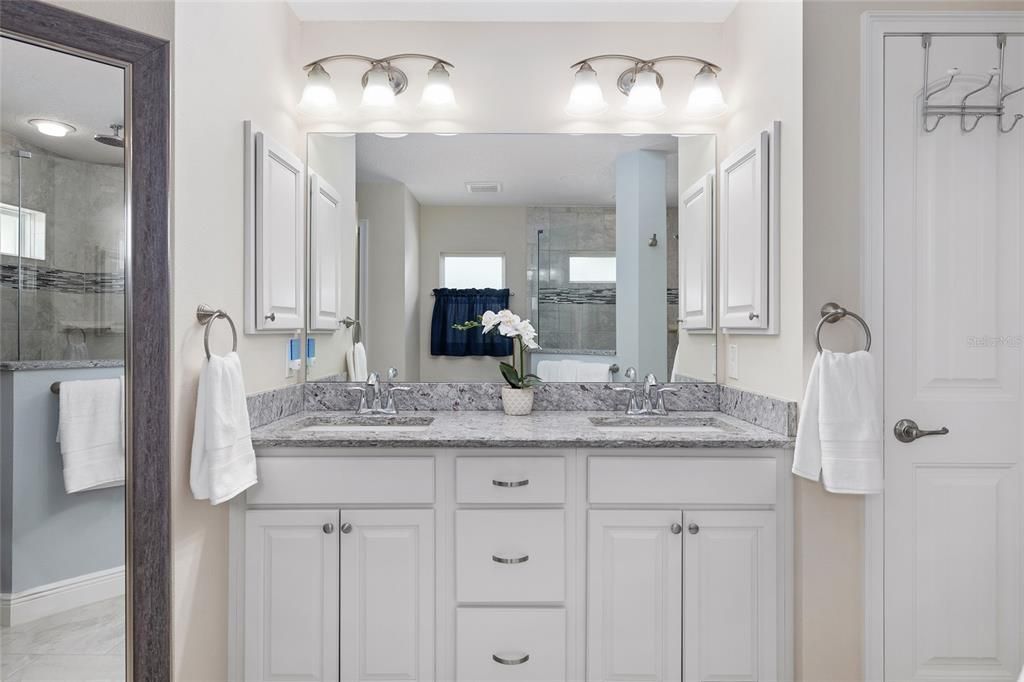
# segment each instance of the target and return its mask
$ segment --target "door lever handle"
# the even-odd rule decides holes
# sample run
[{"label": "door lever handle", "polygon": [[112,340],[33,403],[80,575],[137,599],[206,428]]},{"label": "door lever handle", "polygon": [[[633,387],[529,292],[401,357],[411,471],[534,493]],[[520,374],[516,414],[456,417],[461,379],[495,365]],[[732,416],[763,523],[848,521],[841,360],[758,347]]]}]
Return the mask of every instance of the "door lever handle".
[{"label": "door lever handle", "polygon": [[921,437],[939,435],[945,435],[949,433],[949,429],[945,427],[933,430],[922,430],[914,420],[908,419],[901,419],[894,425],[894,434],[898,441],[905,443],[910,443]]}]

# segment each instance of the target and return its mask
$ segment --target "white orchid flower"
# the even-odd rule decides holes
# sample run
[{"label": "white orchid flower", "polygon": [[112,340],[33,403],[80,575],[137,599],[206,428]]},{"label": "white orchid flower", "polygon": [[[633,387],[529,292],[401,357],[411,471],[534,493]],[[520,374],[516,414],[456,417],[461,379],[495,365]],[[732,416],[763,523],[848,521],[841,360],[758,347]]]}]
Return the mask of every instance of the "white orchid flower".
[{"label": "white orchid flower", "polygon": [[499,322],[499,315],[489,310],[484,312],[481,319],[483,326],[482,332],[486,334],[491,331]]},{"label": "white orchid flower", "polygon": [[501,335],[508,337],[514,337],[518,335],[518,328],[521,323],[521,319],[518,315],[514,314],[507,310],[499,312],[499,317],[501,317],[503,313],[510,313],[502,318],[498,328]]}]

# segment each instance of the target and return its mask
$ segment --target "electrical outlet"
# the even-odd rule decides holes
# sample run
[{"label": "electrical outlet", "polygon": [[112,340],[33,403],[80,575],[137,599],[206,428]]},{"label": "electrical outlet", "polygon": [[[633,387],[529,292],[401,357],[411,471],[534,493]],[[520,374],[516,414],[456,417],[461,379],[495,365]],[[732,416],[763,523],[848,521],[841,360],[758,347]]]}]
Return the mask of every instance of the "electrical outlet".
[{"label": "electrical outlet", "polygon": [[727,360],[727,374],[728,378],[737,380],[739,379],[738,362],[738,346],[734,344],[728,345]]}]

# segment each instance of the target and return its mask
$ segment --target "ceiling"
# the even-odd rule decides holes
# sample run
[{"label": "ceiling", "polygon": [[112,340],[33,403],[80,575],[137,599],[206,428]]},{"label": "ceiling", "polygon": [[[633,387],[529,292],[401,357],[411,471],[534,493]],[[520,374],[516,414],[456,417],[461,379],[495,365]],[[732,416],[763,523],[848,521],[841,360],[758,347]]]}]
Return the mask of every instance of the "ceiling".
[{"label": "ceiling", "polygon": [[[397,139],[382,138],[374,134],[358,134],[356,142],[356,169],[358,182],[400,182],[405,184],[422,205],[495,206],[614,206],[615,182],[615,161],[621,154],[640,149],[662,151],[668,155],[666,186],[669,205],[676,205],[678,193],[678,140],[670,135],[647,135],[632,137],[616,135],[516,134],[464,134],[456,136],[439,136],[431,134],[413,134]],[[500,182],[503,190],[495,194],[471,194],[466,187],[466,182]]]},{"label": "ceiling", "polygon": [[[60,156],[94,163],[123,164],[123,150],[101,144],[92,139],[94,134],[109,134],[111,123],[122,123],[124,119],[123,84],[124,72],[119,68],[7,38],[0,40],[0,127],[27,143],[37,146]],[[32,117],[55,120],[75,126],[76,131],[62,138],[43,135],[27,123]]]},{"label": "ceiling", "polygon": [[576,0],[462,0],[288,0],[300,21],[425,21],[576,22],[703,22],[716,23],[725,21],[736,6],[737,0]]}]

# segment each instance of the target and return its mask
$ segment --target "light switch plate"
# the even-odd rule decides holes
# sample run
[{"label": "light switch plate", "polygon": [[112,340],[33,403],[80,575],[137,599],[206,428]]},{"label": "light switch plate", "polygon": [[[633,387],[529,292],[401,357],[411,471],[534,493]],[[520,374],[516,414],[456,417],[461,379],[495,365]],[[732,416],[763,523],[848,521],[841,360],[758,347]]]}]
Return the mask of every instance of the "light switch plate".
[{"label": "light switch plate", "polygon": [[727,378],[739,380],[738,363],[738,346],[735,344],[728,345],[727,360]]}]

